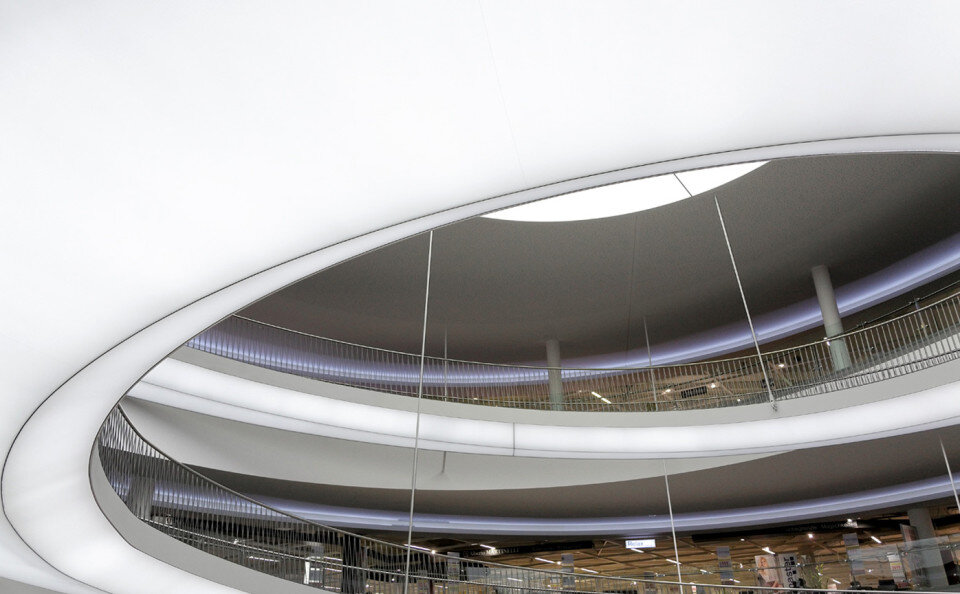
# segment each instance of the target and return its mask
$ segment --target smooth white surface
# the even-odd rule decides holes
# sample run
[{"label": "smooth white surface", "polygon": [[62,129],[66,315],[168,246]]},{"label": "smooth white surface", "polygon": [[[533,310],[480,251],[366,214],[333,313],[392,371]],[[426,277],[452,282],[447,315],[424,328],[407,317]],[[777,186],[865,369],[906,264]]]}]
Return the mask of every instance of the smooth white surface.
[{"label": "smooth white surface", "polygon": [[[63,574],[110,592],[216,592],[224,589],[131,550],[103,517],[90,495],[86,458],[98,425],[111,406],[150,366],[198,331],[238,308],[311,272],[385,243],[461,218],[577,189],[679,170],[795,155],[870,150],[958,150],[960,79],[948,75],[960,43],[955,31],[960,5],[934,1],[904,20],[907,3],[842,4],[813,2],[772,7],[766,3],[511,2],[327,3],[289,0],[202,5],[184,0],[150,4],[106,0],[97,2],[3,2],[0,9],[0,248],[4,254],[4,290],[0,292],[0,449],[5,455],[0,528],[0,572],[6,577],[69,592],[91,592]],[[454,211],[444,209],[498,197]]]},{"label": "smooth white surface", "polygon": [[[412,449],[317,435],[315,424],[288,419],[284,429],[230,420],[231,408],[213,409],[209,415],[134,398],[124,398],[123,404],[125,412],[139,431],[169,456],[188,465],[287,481],[356,487],[406,490],[410,488]],[[473,491],[540,488],[607,483],[662,476],[663,469],[660,460],[611,460],[526,458],[509,455],[469,454],[423,449],[419,453],[417,489],[442,491]],[[671,473],[677,474],[751,461],[763,455],[704,457],[671,460]],[[272,417],[264,415],[261,422],[269,423]]]},{"label": "smooth white surface", "polygon": [[555,222],[584,220],[616,216],[651,209],[691,197],[728,183],[762,166],[766,162],[738,164],[659,176],[593,188],[483,215],[488,218],[527,222]]},{"label": "smooth white surface", "polygon": [[[685,411],[672,415],[671,423],[659,422],[660,413],[554,413],[542,411],[504,411],[513,420],[483,418],[490,408],[440,402],[424,408],[420,418],[420,449],[476,454],[553,458],[649,459],[772,453],[916,432],[953,424],[960,418],[960,359],[912,374],[849,389],[781,401],[776,411],[766,404],[705,410],[695,414]],[[138,399],[252,424],[334,438],[413,448],[417,412],[408,409],[412,399],[386,394],[370,394],[368,401],[379,405],[337,398],[335,394],[367,391],[307,380],[311,393],[216,371],[169,357],[158,365],[129,392]],[[276,372],[258,374],[260,378],[286,379]],[[247,370],[252,366],[235,363],[229,367]]]}]

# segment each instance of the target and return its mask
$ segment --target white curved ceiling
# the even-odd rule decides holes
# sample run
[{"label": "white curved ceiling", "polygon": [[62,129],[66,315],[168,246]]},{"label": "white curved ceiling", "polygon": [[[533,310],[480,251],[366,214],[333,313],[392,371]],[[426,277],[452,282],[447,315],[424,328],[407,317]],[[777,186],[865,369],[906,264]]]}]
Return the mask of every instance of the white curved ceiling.
[{"label": "white curved ceiling", "polygon": [[128,387],[174,347],[224,315],[315,270],[435,225],[580,187],[683,169],[792,155],[867,150],[958,150],[960,78],[948,76],[960,47],[954,28],[960,5],[930,2],[921,13],[899,2],[875,3],[866,16],[861,6],[818,2],[773,7],[763,2],[724,3],[440,2],[417,4],[285,1],[202,6],[183,0],[153,5],[108,0],[79,4],[5,2],[0,9],[0,197],[0,246],[5,254],[5,290],[0,293],[0,451],[4,452],[0,563],[3,576],[68,592],[217,592],[229,590],[135,552],[110,526],[93,501],[87,476],[88,453],[99,422]]}]

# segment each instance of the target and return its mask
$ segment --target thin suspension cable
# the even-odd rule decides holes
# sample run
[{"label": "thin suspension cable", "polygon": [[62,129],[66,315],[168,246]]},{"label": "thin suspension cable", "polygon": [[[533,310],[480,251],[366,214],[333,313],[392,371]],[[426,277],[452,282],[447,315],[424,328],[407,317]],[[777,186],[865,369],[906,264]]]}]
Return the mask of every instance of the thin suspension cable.
[{"label": "thin suspension cable", "polygon": [[428,310],[432,259],[433,231],[431,230],[428,237],[428,250],[422,334],[416,416],[412,474],[411,479],[411,489],[408,526],[408,534],[406,542],[406,555],[403,594],[408,593],[412,549],[411,545],[418,464],[419,452],[419,440],[425,361],[425,356]]},{"label": "thin suspension cable", "polygon": [[445,324],[444,331],[444,344],[443,367],[443,390],[444,400],[446,401],[448,397],[448,378],[447,374],[449,361],[448,356],[448,328]]},{"label": "thin suspension cable", "polygon": [[717,197],[713,196],[726,245],[737,283],[751,333],[756,350],[769,400],[776,409],[776,403],[772,391],[753,323],[745,296],[732,248],[725,225],[722,213]]},{"label": "thin suspension cable", "polygon": [[634,217],[634,226],[632,246],[632,256],[628,286],[628,306],[626,324],[627,333],[626,334],[626,344],[625,355],[629,357],[631,342],[631,327],[636,270],[636,266],[638,242],[639,212]]},{"label": "thin suspension cable", "polygon": [[646,316],[643,316],[643,323],[646,346],[648,357],[648,371],[650,375],[651,385],[652,386],[655,411],[659,411],[657,389],[653,366],[652,363],[652,354],[648,332],[647,321]]},{"label": "thin suspension cable", "polygon": [[960,509],[960,500],[954,480],[951,469],[947,454],[943,443],[941,438],[939,438],[940,445],[943,455],[948,475],[955,500],[959,511]]},{"label": "thin suspension cable", "polygon": [[683,583],[681,567],[679,558],[677,542],[670,490],[666,463],[666,459],[662,459],[663,468],[666,491],[670,521],[672,537],[676,563],[680,593],[683,594]]}]

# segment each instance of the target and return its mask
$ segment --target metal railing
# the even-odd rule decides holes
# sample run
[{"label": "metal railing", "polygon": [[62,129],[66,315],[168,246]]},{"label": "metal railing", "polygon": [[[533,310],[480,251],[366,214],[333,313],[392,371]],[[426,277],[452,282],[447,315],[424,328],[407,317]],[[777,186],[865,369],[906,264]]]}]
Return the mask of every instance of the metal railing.
[{"label": "metal railing", "polygon": [[[760,359],[756,354],[691,363],[635,368],[561,368],[562,394],[551,399],[547,367],[493,364],[432,357],[424,358],[424,398],[470,404],[545,410],[638,412],[642,411],[699,409],[750,404],[801,397],[863,385],[918,371],[960,357],[960,295],[954,295],[875,325],[805,345],[763,353],[762,358],[768,380],[764,379]],[[266,368],[322,381],[407,396],[416,396],[420,367],[419,355],[368,347],[302,333],[234,315],[187,342],[188,347]]]},{"label": "metal railing", "polygon": [[[266,505],[226,487],[165,455],[141,435],[118,406],[110,414],[99,431],[96,445],[98,458],[109,484],[131,512],[153,528],[202,552],[277,578],[342,594],[403,594],[410,591],[491,594],[528,594],[536,592],[574,592],[640,594],[713,594],[741,592],[813,592],[825,590],[754,586],[758,578],[748,572],[732,585],[702,583],[703,578],[721,579],[719,570],[692,569],[696,578],[683,583],[636,577],[603,575],[586,569],[564,571],[519,567],[392,543],[325,526]],[[812,566],[811,579],[828,574],[822,563]],[[952,554],[953,545],[933,545]]]}]

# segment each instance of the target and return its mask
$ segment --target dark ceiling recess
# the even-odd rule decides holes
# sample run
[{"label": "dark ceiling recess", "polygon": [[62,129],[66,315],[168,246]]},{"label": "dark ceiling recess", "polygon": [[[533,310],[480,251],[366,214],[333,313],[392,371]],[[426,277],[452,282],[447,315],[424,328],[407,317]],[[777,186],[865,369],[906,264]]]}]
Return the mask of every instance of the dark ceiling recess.
[{"label": "dark ceiling recess", "polygon": [[[886,267],[960,231],[960,156],[927,154],[878,154],[803,158],[773,162],[709,194],[640,213],[589,221],[562,223],[525,223],[476,218],[435,231],[428,337],[428,353],[442,355],[445,334],[452,358],[489,361],[535,361],[544,359],[544,339],[558,337],[564,358],[621,352],[643,346],[645,317],[654,345],[728,324],[745,324],[743,311],[713,203],[714,192],[720,200],[752,312],[759,315],[815,296],[809,270],[816,264],[827,264],[838,287]],[[322,272],[250,306],[243,314],[263,321],[337,339],[409,352],[419,352],[426,264],[427,238],[419,235]]]}]

